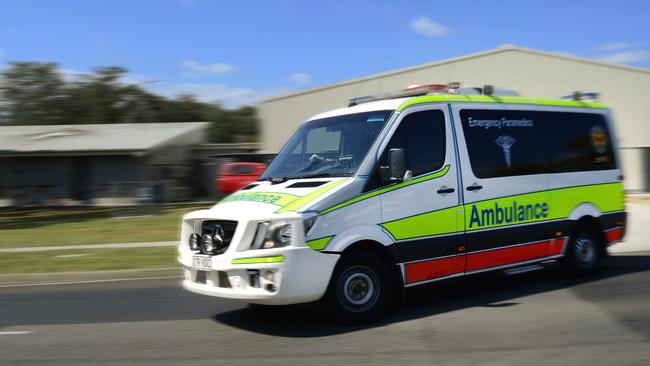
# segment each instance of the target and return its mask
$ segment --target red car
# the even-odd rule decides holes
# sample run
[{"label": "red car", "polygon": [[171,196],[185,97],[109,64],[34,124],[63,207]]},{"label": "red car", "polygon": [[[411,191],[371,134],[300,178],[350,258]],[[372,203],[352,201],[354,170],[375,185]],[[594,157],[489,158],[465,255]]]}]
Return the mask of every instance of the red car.
[{"label": "red car", "polygon": [[233,163],[227,163],[222,165],[216,179],[216,188],[218,192],[226,194],[234,192],[257,180],[268,166],[264,163],[248,162],[235,162]]}]

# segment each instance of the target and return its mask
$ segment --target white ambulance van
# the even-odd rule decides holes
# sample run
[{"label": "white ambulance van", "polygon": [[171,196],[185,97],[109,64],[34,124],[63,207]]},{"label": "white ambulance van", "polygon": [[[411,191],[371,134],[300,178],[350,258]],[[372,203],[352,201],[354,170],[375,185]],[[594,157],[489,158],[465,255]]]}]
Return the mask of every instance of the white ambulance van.
[{"label": "white ambulance van", "polygon": [[262,304],[287,304],[320,301],[331,314],[344,321],[368,321],[384,315],[393,297],[407,287],[494,270],[525,268],[548,260],[560,260],[568,272],[579,275],[593,271],[607,252],[607,246],[623,238],[626,222],[622,176],[615,132],[610,113],[604,104],[584,100],[579,92],[569,100],[534,99],[515,96],[492,87],[462,88],[457,84],[414,86],[396,94],[353,99],[348,107],[320,114],[306,121],[289,140],[258,181],[229,196],[210,209],[191,212],[183,217],[178,258],[184,269],[183,287],[192,292]]}]

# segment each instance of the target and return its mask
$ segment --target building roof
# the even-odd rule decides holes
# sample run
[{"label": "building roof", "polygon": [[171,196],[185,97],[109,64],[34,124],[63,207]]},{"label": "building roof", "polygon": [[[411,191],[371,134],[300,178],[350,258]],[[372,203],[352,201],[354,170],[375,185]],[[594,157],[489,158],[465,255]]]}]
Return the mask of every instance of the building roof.
[{"label": "building roof", "polygon": [[483,57],[505,52],[518,52],[582,63],[596,65],[628,71],[650,74],[650,69],[634,67],[619,64],[611,63],[583,57],[577,57],[561,53],[543,51],[520,47],[510,44],[506,44],[494,49],[467,55],[399,69],[391,71],[331,84],[287,94],[276,96],[261,100],[260,103],[270,102],[329,89],[362,82],[410,72],[455,62]]},{"label": "building roof", "polygon": [[185,123],[145,123],[111,124],[55,125],[5,126],[0,126],[0,155],[65,155],[88,154],[92,155],[101,154],[141,154],[160,146],[171,143],[186,134],[199,131],[207,127],[208,122],[189,122]]}]

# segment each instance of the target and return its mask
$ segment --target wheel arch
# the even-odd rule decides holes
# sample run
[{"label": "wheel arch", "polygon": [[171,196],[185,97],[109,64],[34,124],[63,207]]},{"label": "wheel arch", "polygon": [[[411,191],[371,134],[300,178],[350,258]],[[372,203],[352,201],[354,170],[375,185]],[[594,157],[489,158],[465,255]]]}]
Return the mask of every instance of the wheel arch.
[{"label": "wheel arch", "polygon": [[577,232],[581,226],[587,226],[593,228],[598,236],[600,240],[599,250],[599,254],[601,258],[605,258],[607,255],[607,243],[603,225],[599,219],[600,216],[584,215],[574,220],[570,230],[570,235],[573,237]]},{"label": "wheel arch", "polygon": [[395,253],[395,248],[391,245],[387,246],[375,241],[366,239],[355,242],[349,245],[340,255],[344,256],[348,253],[357,252],[365,252],[370,253],[378,257],[386,266],[390,272],[393,283],[393,291],[396,296],[400,298],[403,296],[404,284],[401,266],[397,262],[397,253]]}]

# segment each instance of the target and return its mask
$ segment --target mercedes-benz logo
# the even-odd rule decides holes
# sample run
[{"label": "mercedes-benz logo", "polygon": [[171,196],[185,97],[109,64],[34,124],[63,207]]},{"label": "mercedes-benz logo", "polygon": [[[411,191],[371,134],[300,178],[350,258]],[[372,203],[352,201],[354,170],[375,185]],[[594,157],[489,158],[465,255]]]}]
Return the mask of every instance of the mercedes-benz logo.
[{"label": "mercedes-benz logo", "polygon": [[225,239],[224,241],[225,232],[222,226],[217,224],[214,228],[213,235],[213,241],[217,242],[215,243],[217,247],[221,247],[223,246]]}]

